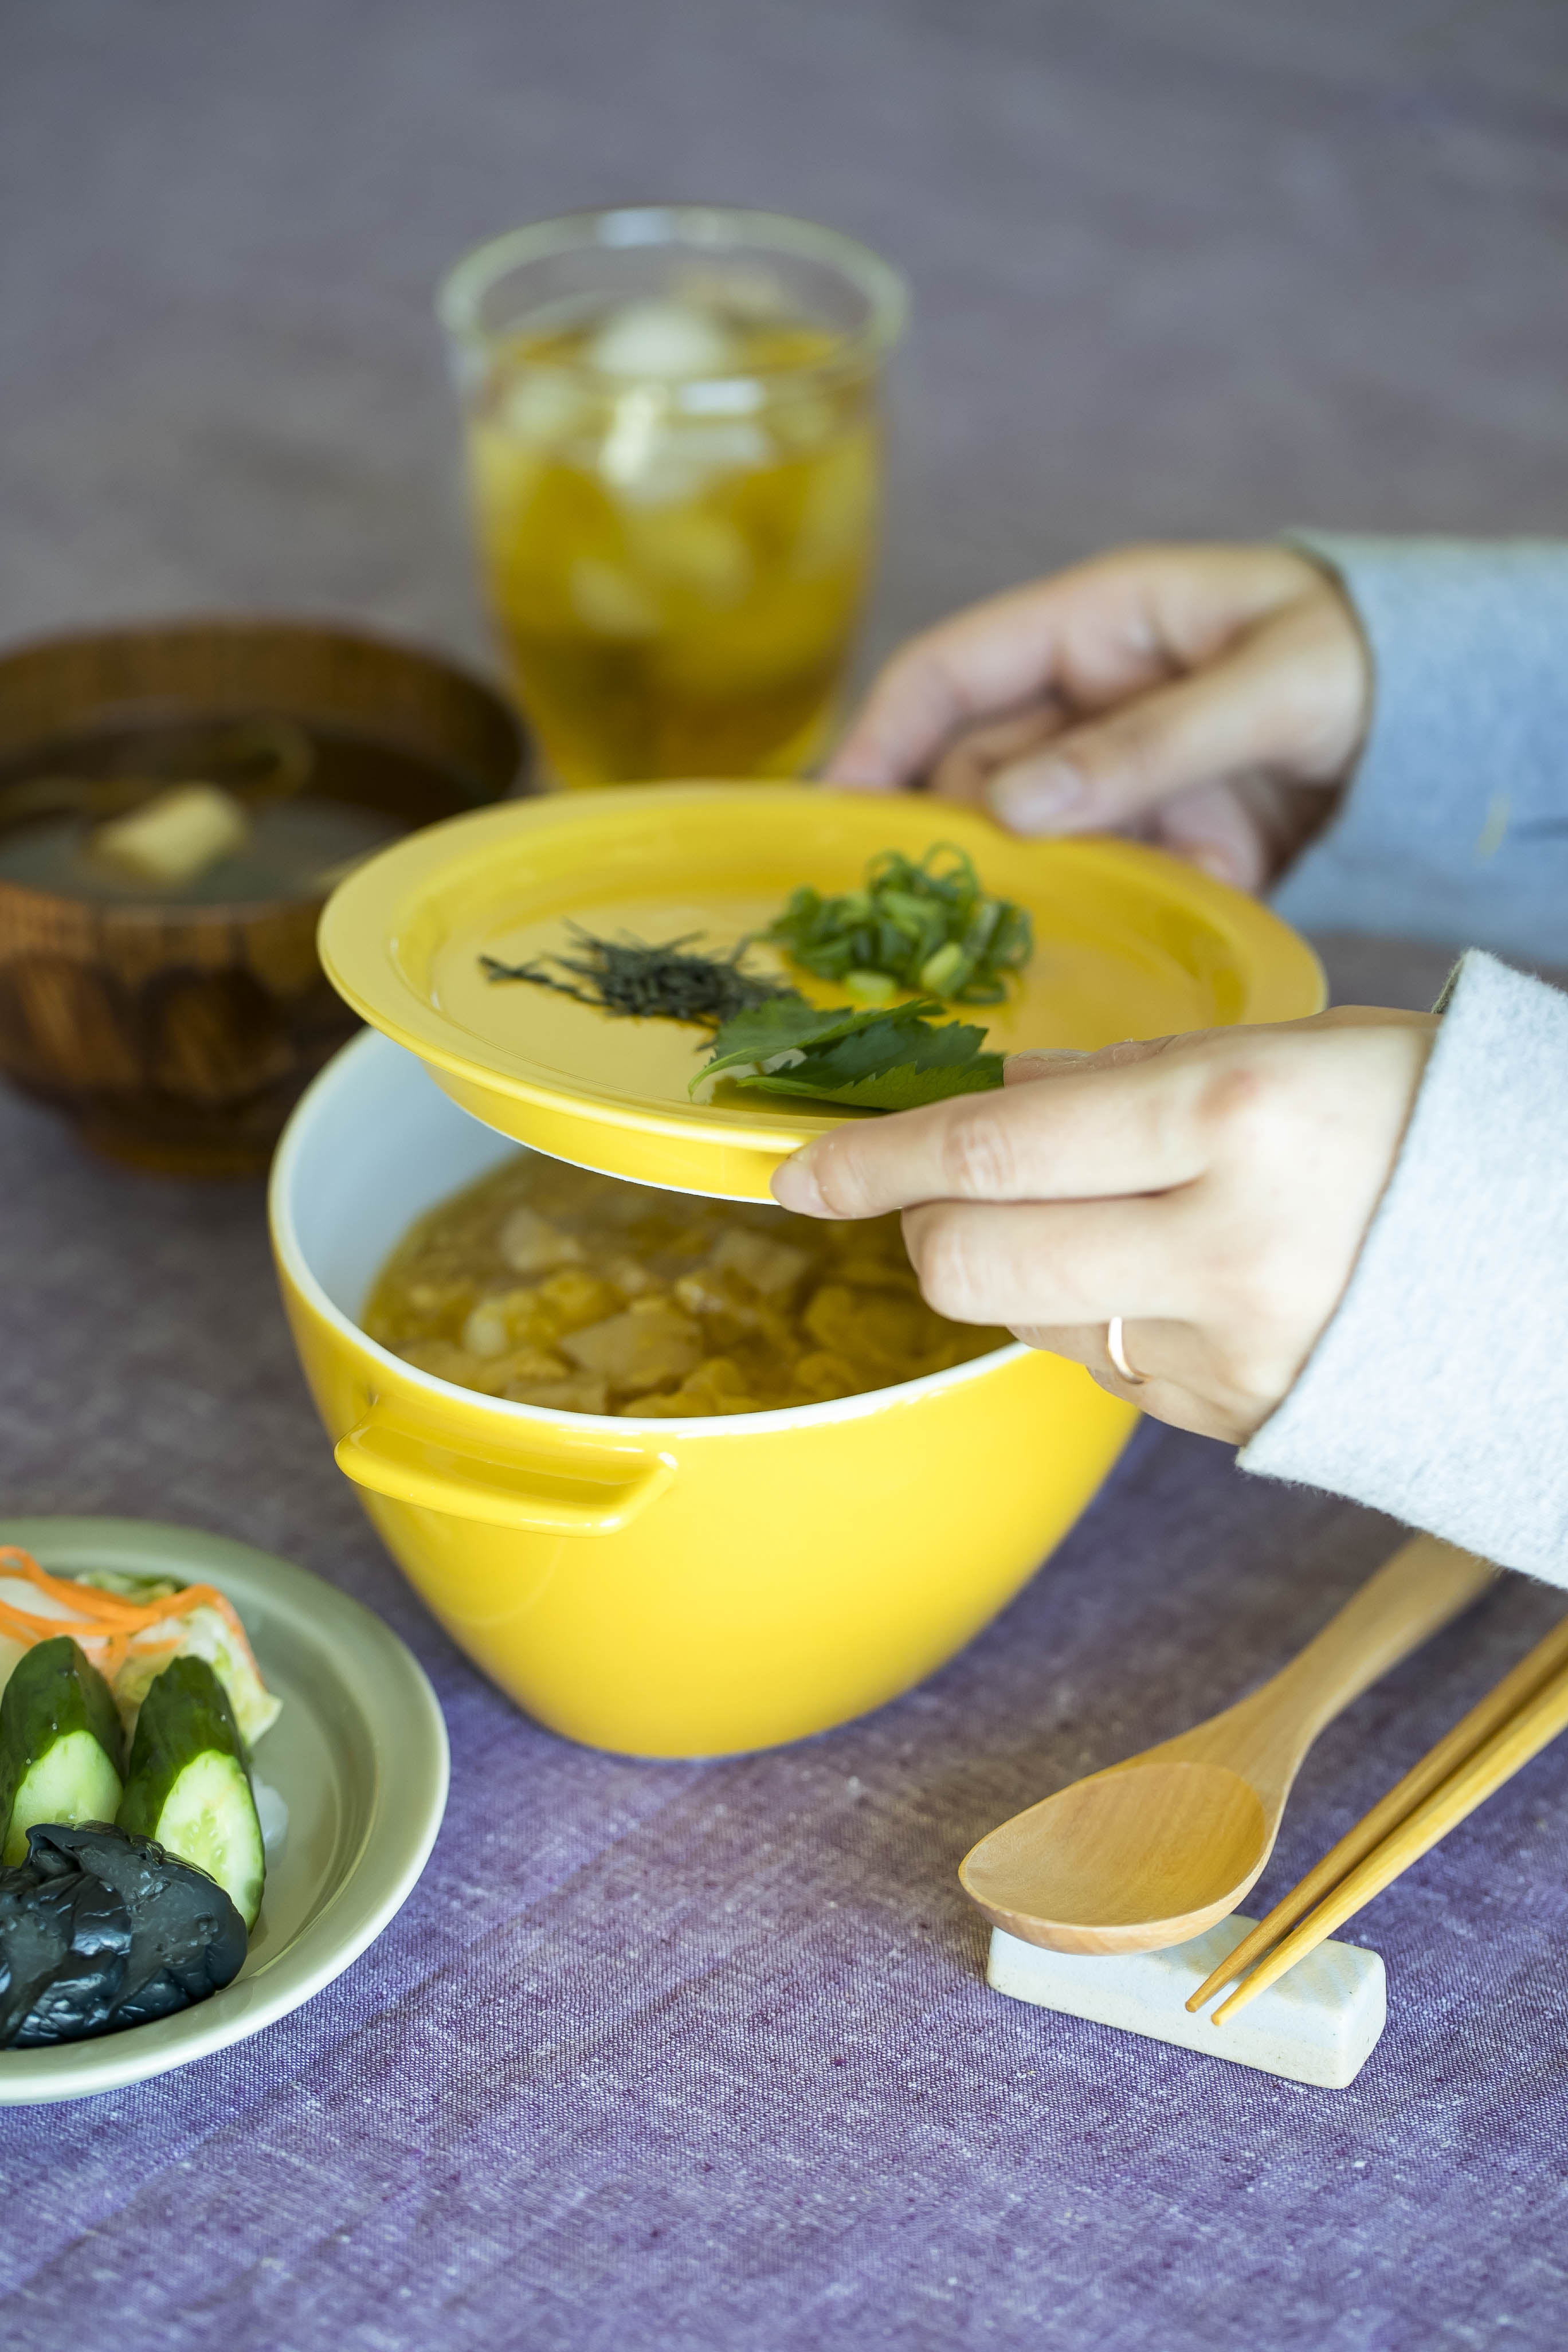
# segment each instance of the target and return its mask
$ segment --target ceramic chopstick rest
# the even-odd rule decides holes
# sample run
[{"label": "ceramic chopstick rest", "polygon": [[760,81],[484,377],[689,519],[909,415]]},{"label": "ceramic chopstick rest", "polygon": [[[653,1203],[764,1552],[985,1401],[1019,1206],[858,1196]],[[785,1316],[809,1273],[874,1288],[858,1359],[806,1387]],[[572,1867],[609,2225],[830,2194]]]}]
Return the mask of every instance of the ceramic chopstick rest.
[{"label": "ceramic chopstick rest", "polygon": [[1314,2085],[1342,2088],[1352,2082],[1381,2035],[1386,2016],[1384,1964],[1375,1952],[1328,1940],[1233,2020],[1216,2028],[1209,2010],[1194,2015],[1184,2006],[1188,1997],[1250,1929],[1253,1920],[1235,1913],[1186,1944],[1158,1950],[1106,1956],[1058,1952],[993,1929],[987,1979],[994,1989],[1019,2000]]}]

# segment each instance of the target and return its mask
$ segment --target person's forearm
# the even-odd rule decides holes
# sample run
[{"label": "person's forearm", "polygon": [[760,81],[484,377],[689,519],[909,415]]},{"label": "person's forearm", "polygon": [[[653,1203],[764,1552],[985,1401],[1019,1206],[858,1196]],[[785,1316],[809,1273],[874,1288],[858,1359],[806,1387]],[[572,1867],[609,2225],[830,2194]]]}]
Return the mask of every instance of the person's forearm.
[{"label": "person's forearm", "polygon": [[1475,954],[1461,966],[1397,1163],[1343,1299],[1291,1391],[1237,1457],[1246,1470],[1344,1494],[1507,1565],[1568,1586],[1568,996]]},{"label": "person's forearm", "polygon": [[1530,962],[1568,963],[1568,542],[1374,539],[1301,530],[1291,541],[1331,571],[1345,587],[1371,648],[1375,677],[1371,730],[1338,818],[1289,871],[1274,902],[1300,928],[1392,933],[1455,946],[1479,942]]}]

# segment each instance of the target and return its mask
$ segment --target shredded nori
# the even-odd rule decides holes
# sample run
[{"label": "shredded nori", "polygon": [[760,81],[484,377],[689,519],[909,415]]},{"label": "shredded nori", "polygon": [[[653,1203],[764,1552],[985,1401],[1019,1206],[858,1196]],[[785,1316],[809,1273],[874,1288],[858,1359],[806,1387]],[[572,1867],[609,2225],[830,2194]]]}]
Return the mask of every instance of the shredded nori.
[{"label": "shredded nori", "polygon": [[[619,1017],[659,1017],[716,1029],[740,1013],[799,992],[779,982],[740,969],[750,941],[742,939],[726,956],[707,956],[686,951],[700,933],[687,934],[661,944],[649,944],[626,936],[606,940],[572,925],[573,937],[583,951],[579,957],[559,954],[512,967],[486,953],[479,959],[490,982],[522,981],[554,990]],[[563,979],[542,968],[547,961],[575,978]]]}]

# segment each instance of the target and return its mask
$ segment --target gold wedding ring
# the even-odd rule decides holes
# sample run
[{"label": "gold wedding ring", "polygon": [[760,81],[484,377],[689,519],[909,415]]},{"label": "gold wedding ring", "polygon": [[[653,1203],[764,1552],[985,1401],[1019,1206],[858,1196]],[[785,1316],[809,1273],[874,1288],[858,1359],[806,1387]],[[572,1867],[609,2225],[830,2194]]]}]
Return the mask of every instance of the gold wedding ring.
[{"label": "gold wedding ring", "polygon": [[1147,1378],[1134,1370],[1127,1358],[1124,1343],[1124,1318],[1120,1316],[1111,1318],[1107,1327],[1107,1349],[1116,1372],[1128,1385],[1144,1385]]}]

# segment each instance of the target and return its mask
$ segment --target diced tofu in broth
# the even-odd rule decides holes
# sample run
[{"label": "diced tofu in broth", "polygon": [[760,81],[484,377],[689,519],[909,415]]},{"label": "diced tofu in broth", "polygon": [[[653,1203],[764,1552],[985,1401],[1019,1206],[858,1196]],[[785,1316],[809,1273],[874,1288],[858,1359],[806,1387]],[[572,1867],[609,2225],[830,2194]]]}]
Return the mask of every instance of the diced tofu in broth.
[{"label": "diced tofu in broth", "polygon": [[563,1352],[586,1371],[601,1374],[623,1395],[637,1396],[679,1381],[697,1368],[704,1354],[699,1325],[660,1300],[641,1299],[621,1313],[584,1328],[563,1340]]},{"label": "diced tofu in broth", "polygon": [[584,1255],[581,1243],[524,1203],[510,1211],[498,1234],[498,1245],[501,1255],[513,1271],[521,1275],[543,1274],[567,1264],[581,1264]]},{"label": "diced tofu in broth", "polygon": [[732,1272],[767,1299],[783,1299],[793,1293],[812,1264],[808,1252],[788,1242],[737,1226],[722,1233],[707,1262],[716,1273]]},{"label": "diced tofu in broth", "polygon": [[1004,1332],[948,1323],[921,1299],[896,1217],[847,1224],[819,1223],[763,1205],[715,1201],[642,1188],[524,1152],[417,1221],[381,1272],[363,1321],[369,1336],[432,1376],[489,1395],[560,1411],[664,1419],[748,1413],[878,1390],[965,1361],[1005,1343]]}]

